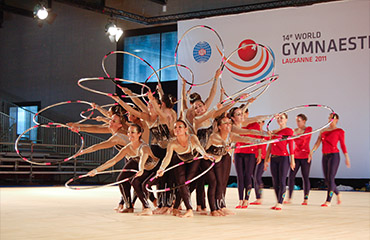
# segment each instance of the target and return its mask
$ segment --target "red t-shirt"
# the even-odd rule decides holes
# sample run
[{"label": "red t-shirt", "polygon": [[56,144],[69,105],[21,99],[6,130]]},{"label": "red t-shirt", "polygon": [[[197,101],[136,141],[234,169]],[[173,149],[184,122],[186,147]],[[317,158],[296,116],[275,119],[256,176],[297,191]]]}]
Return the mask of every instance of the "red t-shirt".
[{"label": "red t-shirt", "polygon": [[[293,140],[284,140],[286,141],[275,142],[277,143],[272,143],[271,150],[271,155],[285,156],[289,156],[289,154],[287,150],[287,144],[289,144],[289,151],[292,155],[293,153]],[[293,136],[294,133],[292,129],[287,127],[275,133],[278,135],[289,136]],[[280,138],[278,137],[272,137],[275,138]]]},{"label": "red t-shirt", "polygon": [[[310,144],[311,134],[307,135],[294,139],[295,146],[294,151],[294,156],[295,158],[304,159],[308,158],[310,150]],[[304,133],[312,132],[312,127],[306,127]]]},{"label": "red t-shirt", "polygon": [[325,153],[335,153],[339,152],[339,150],[337,146],[339,140],[343,153],[347,153],[347,149],[345,143],[345,132],[340,127],[336,129],[330,131],[326,131],[322,132],[321,136],[322,144],[322,152]]},{"label": "red t-shirt", "polygon": [[[237,142],[236,145],[237,148],[235,149],[234,153],[247,153],[254,154],[257,152],[258,154],[258,148],[259,148],[258,144],[257,146],[248,147],[238,148],[239,146],[248,145],[248,144],[241,142]],[[247,129],[256,130],[260,131],[261,129],[260,125],[256,122],[254,122],[249,124],[245,127],[241,127],[244,129]],[[244,136],[252,137],[256,137],[258,136],[252,135],[241,135]]]},{"label": "red t-shirt", "polygon": [[[266,155],[266,146],[268,145],[264,144],[262,145],[258,145],[258,149],[262,149],[261,150],[261,159],[265,159]],[[256,160],[258,157],[258,150],[257,150],[255,154]],[[266,138],[264,139],[268,140],[270,139]]]}]

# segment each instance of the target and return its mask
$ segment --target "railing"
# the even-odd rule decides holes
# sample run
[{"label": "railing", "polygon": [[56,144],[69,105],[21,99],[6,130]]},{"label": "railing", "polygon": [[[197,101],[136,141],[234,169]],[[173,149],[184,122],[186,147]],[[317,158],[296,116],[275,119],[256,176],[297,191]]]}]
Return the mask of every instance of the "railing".
[{"label": "railing", "polygon": [[[37,131],[37,139],[30,139],[26,136],[21,141],[23,145],[26,143],[32,144],[33,148],[43,146],[49,148],[48,150],[58,154],[68,155],[70,156],[74,154],[80,146],[80,139],[78,135],[66,128],[57,128],[49,127],[51,128],[38,127],[29,131]],[[0,99],[1,103],[0,110],[3,111],[0,115],[1,130],[0,134],[1,138],[0,141],[6,144],[1,144],[0,151],[5,152],[15,152],[14,145],[17,135],[17,129],[16,120],[8,115],[10,107],[17,107],[21,108],[31,116],[28,117],[32,119],[35,113],[2,99]],[[110,149],[106,149],[81,156],[84,162],[88,164],[100,164],[113,157],[115,150]],[[93,145],[105,140],[105,139],[86,133],[81,133],[85,142],[85,147]],[[38,116],[37,121],[41,123],[47,123],[52,121],[42,116]]]},{"label": "railing", "polygon": [[15,119],[4,113],[0,112],[0,141],[9,142],[14,142],[16,138],[16,126]]}]

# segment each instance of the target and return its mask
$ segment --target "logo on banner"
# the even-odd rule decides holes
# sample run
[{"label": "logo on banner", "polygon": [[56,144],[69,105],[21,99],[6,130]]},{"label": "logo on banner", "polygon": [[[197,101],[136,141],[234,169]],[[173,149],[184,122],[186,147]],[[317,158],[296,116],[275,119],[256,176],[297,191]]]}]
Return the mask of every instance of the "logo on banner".
[{"label": "logo on banner", "polygon": [[195,61],[199,63],[203,63],[207,62],[210,58],[212,53],[211,47],[208,42],[203,41],[202,42],[198,42],[194,47],[193,52],[193,57]]},{"label": "logo on banner", "polygon": [[[240,48],[226,64],[225,67],[228,69],[232,76],[232,78],[238,81],[246,83],[251,82],[255,82],[263,79],[269,76],[273,69],[274,65],[274,61],[275,57],[272,49],[262,46],[257,45],[255,41],[250,39],[245,39],[239,44],[238,48]],[[218,50],[222,57],[222,52],[218,49]]]}]

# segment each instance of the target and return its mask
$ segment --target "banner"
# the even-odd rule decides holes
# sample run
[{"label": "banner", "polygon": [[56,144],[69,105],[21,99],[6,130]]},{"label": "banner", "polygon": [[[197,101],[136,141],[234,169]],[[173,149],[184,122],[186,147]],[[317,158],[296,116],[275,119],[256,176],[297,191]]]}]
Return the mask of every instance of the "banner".
[{"label": "banner", "polygon": [[[222,74],[222,85],[229,95],[273,74],[279,74],[279,79],[271,84],[268,90],[249,106],[250,116],[273,114],[295,106],[306,104],[321,104],[329,106],[339,114],[338,127],[345,130],[346,143],[352,166],[348,170],[344,163],[344,156],[341,151],[341,161],[336,178],[370,178],[370,98],[370,0],[354,0],[316,4],[311,6],[293,7],[201,19],[182,21],[178,22],[178,37],[180,41],[177,58],[179,64],[187,65],[193,72],[195,84],[205,82],[213,77],[216,70],[220,65],[222,53],[227,57],[233,53]],[[316,129],[326,124],[330,112],[320,108],[289,112],[288,127],[296,128],[295,117],[300,113],[306,114],[308,118],[307,125]],[[320,147],[313,157],[310,177],[323,178],[321,161],[322,155]],[[205,99],[209,94],[211,83],[201,86],[195,86],[192,90],[199,93]],[[312,135],[310,144],[312,148],[318,137],[318,133]],[[202,25],[209,27],[198,27],[184,35],[191,27]],[[272,130],[278,128],[276,121],[270,125]],[[181,96],[181,81],[179,81],[179,96]],[[243,43],[246,48],[236,51]],[[214,101],[214,106],[219,99],[219,94]],[[258,43],[259,47],[253,47],[252,43]],[[236,175],[234,169],[231,175]],[[264,175],[270,175],[269,170]]]}]

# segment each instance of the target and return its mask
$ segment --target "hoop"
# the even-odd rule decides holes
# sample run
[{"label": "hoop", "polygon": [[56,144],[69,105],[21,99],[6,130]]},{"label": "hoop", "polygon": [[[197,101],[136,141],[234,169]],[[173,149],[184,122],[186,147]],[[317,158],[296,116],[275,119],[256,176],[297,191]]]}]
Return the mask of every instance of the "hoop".
[{"label": "hoop", "polygon": [[[159,76],[155,70],[147,61],[140,57],[134,54],[124,51],[112,51],[105,55],[102,60],[102,67],[104,72],[109,79],[111,77],[108,73],[105,68],[105,61],[109,55],[110,56],[112,54],[126,54],[134,57],[140,60],[150,67],[153,71],[153,72],[156,76],[158,81],[158,83],[160,83],[160,79]],[[132,82],[134,82],[133,80]]]},{"label": "hoop", "polygon": [[176,70],[178,74],[180,77],[181,78],[185,79],[186,83],[192,86],[201,86],[206,85],[206,84],[215,80],[214,78],[210,78],[212,79],[205,81],[207,82],[199,83],[200,84],[189,83],[181,74],[178,68],[179,65],[182,65],[180,64],[178,64],[178,52],[179,46],[182,41],[186,35],[190,32],[195,29],[202,28],[208,29],[215,33],[218,39],[220,40],[222,53],[221,62],[220,66],[222,66],[222,63],[225,55],[224,54],[224,45],[222,40],[220,36],[215,29],[205,25],[198,25],[192,27],[185,32],[179,40],[176,46],[174,57],[175,57],[175,62]]},{"label": "hoop", "polygon": [[[242,148],[254,146],[267,144],[274,143],[282,141],[291,140],[299,138],[303,136],[310,135],[314,133],[318,132],[327,127],[330,125],[334,118],[332,118],[331,121],[326,124],[325,125],[310,132],[300,134],[291,136],[280,136],[277,138],[273,139],[263,142],[252,144],[244,145],[237,147],[233,146],[232,148]],[[328,106],[319,104],[310,104],[306,105],[302,105],[290,108],[286,110],[280,112],[280,113],[272,115],[273,116],[266,125],[267,131],[269,131],[268,125],[274,120],[277,115],[299,109],[303,108],[312,107],[321,107],[327,109],[332,113],[329,114],[333,114],[335,113],[333,109]]]},{"label": "hoop", "polygon": [[[276,116],[281,114],[286,113],[299,109],[310,107],[318,107],[328,109],[330,112],[330,114],[334,114],[335,113],[333,109],[330,107],[325,105],[317,104],[310,104],[306,105],[302,105],[293,107],[280,112],[274,115],[273,116],[269,121],[266,126],[267,131],[270,131],[269,128],[270,123],[276,118]],[[326,124],[318,130],[319,131],[330,125],[331,122],[329,122]],[[310,133],[306,133],[305,135],[312,134]],[[318,131],[316,130],[312,132],[316,132]]]},{"label": "hoop", "polygon": [[[49,123],[47,124],[39,124],[32,127],[28,129],[18,136],[18,137],[15,142],[15,150],[16,152],[19,156],[21,158],[25,161],[35,165],[39,165],[48,166],[53,164],[57,164],[61,163],[66,162],[72,159],[83,149],[84,145],[84,139],[82,135],[77,131],[72,130],[72,128],[66,125],[59,123]],[[81,140],[81,144],[80,147],[76,153],[69,157],[59,161],[51,162],[40,163],[32,161],[25,157],[21,154],[18,147],[19,141],[24,134],[34,129],[41,127],[47,128],[51,128],[51,126],[54,126],[54,128],[58,128],[63,127],[70,129],[71,131],[77,133]]]},{"label": "hoop", "polygon": [[[149,192],[156,193],[165,192],[177,189],[178,188],[185,186],[198,179],[204,175],[215,165],[215,161],[212,161],[212,164],[204,171],[197,176],[189,180],[185,181],[185,183],[174,187],[169,188],[161,189],[154,190],[149,187],[149,184],[150,183],[155,179],[159,177],[157,175],[151,178],[149,181],[150,182],[146,184],[146,188]],[[172,166],[171,167],[166,169],[164,172],[165,173],[173,169],[182,165],[186,164],[185,162],[181,162],[177,164]],[[193,159],[193,161],[204,158],[202,157],[197,157]]]},{"label": "hoop", "polygon": [[[78,187],[68,185],[76,180],[87,177],[89,177],[89,175],[85,174],[70,179],[65,183],[65,187],[66,187],[73,190],[85,190],[99,188],[110,186],[112,186],[128,181],[132,179],[136,174],[135,174],[132,176],[119,181],[103,185],[86,186],[82,186]],[[138,171],[134,169],[123,169],[119,170],[114,170],[98,172],[96,175],[106,174],[118,172],[130,172],[137,173]]]},{"label": "hoop", "polygon": [[[249,46],[258,46],[264,49],[268,52],[268,54],[272,56],[272,65],[271,65],[269,70],[267,71],[262,75],[253,81],[263,81],[270,78],[269,77],[266,75],[271,72],[272,72],[271,78],[272,77],[276,76],[275,73],[275,57],[272,51],[267,47],[261,44],[255,43],[253,44],[249,44],[239,47],[232,52],[227,58],[223,57],[223,60],[221,65],[220,80],[220,84],[221,88],[223,88],[222,79],[221,77],[224,69],[225,67],[228,68],[226,65],[230,60],[231,57],[241,49],[242,49]],[[234,96],[243,92],[243,89],[232,95],[233,96]],[[225,96],[229,98],[230,96],[225,92]],[[251,85],[254,86],[254,84]]]},{"label": "hoop", "polygon": [[[88,91],[98,94],[106,96],[110,96],[114,95],[112,93],[108,93],[96,90],[93,89],[82,85],[83,82],[90,81],[94,81],[109,80],[116,84],[117,87],[121,88],[121,86],[116,82],[125,82],[130,83],[137,84],[141,86],[146,87],[150,92],[150,88],[144,84],[137,82],[129,80],[116,78],[98,77],[95,77],[91,78],[82,78],[78,80],[78,85],[82,88]],[[121,95],[120,97],[128,98],[139,97],[145,96],[146,94],[144,95],[134,95],[136,96]]]},{"label": "hoop", "polygon": [[[41,113],[51,108],[62,105],[67,104],[74,103],[78,103],[87,104],[91,106],[92,108],[92,103],[86,101],[76,100],[74,101],[67,101],[61,102],[54,104],[48,106],[42,109],[36,113],[33,117],[33,122],[38,125],[40,125],[40,123],[36,121],[36,117]],[[85,121],[86,120],[81,120],[78,122],[75,123],[81,123],[81,121]],[[92,112],[91,116],[93,114]],[[53,125],[52,123],[51,125]]]}]

